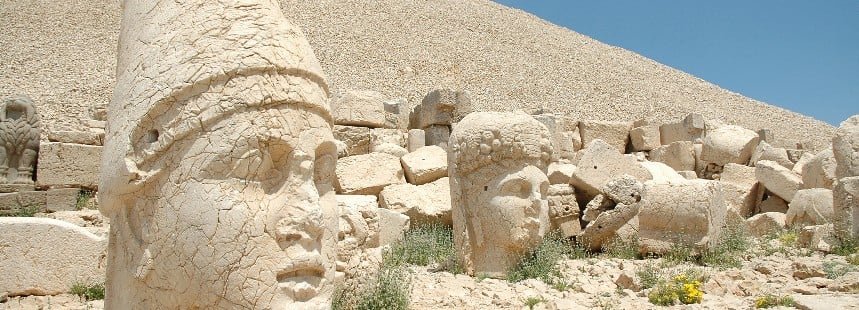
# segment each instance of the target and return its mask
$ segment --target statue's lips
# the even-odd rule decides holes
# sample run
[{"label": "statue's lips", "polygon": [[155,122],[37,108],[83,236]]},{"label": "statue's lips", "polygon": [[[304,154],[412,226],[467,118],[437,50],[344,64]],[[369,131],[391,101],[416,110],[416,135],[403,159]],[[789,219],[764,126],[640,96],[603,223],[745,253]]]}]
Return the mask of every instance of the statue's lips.
[{"label": "statue's lips", "polygon": [[325,279],[325,271],[324,262],[321,256],[317,254],[307,254],[298,257],[287,262],[281,270],[277,272],[277,280],[281,289],[291,296],[297,301],[306,301],[316,296]]}]

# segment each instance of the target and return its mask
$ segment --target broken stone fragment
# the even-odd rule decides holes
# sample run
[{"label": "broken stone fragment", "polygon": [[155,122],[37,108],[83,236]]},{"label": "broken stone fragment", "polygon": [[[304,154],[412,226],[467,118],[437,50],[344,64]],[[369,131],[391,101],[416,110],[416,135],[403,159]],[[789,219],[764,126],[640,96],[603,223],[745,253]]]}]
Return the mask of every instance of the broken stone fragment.
[{"label": "broken stone fragment", "polygon": [[579,121],[579,127],[582,138],[582,142],[587,148],[595,140],[599,139],[610,145],[621,153],[625,153],[629,137],[629,133],[632,128],[633,122],[621,122],[599,121],[588,120],[588,121]]},{"label": "broken stone fragment", "polygon": [[646,254],[650,253],[659,254],[665,253],[675,246],[686,247],[702,253],[717,244],[720,239],[722,229],[726,224],[727,208],[724,201],[720,182],[715,181],[699,180],[690,180],[682,183],[662,184],[646,184],[639,207],[639,253]]},{"label": "broken stone fragment", "polygon": [[766,160],[762,160],[757,163],[755,167],[755,177],[766,189],[774,193],[789,203],[796,193],[802,186],[802,179],[789,169],[782,166],[775,162]]},{"label": "broken stone fragment", "polygon": [[447,152],[442,148],[438,146],[427,146],[405,155],[400,158],[405,174],[406,179],[409,183],[417,185],[428,183],[447,176],[448,171],[447,162]]},{"label": "broken stone fragment", "polygon": [[616,203],[621,204],[631,205],[641,200],[641,193],[643,189],[643,184],[634,177],[629,175],[622,175],[609,181],[601,188],[601,192]]},{"label": "broken stone fragment", "polygon": [[731,125],[726,125],[713,130],[708,131],[706,136],[703,138],[701,159],[706,162],[722,166],[728,163],[748,164],[753,151],[759,140],[757,133],[748,129],[739,126]]},{"label": "broken stone fragment", "polygon": [[697,113],[691,113],[684,118],[684,119],[677,122],[664,124],[660,126],[660,137],[662,145],[667,145],[679,141],[689,141],[694,142],[704,136],[706,124],[702,115]]},{"label": "broken stone fragment", "polygon": [[380,93],[375,91],[359,90],[349,90],[340,97],[331,100],[331,107],[335,125],[360,126],[364,127],[379,128],[386,127],[386,119],[385,102],[387,99]]},{"label": "broken stone fragment", "polygon": [[625,174],[632,176],[640,182],[652,179],[651,173],[632,157],[625,156],[619,152],[616,148],[601,140],[597,139],[592,141],[583,151],[584,152],[577,166],[577,169],[573,175],[571,183],[574,187],[583,191],[589,196],[594,196],[599,193],[599,189],[603,187],[610,180]]},{"label": "broken stone fragment", "polygon": [[380,207],[401,213],[409,217],[412,225],[437,224],[448,226],[452,225],[450,195],[450,183],[449,178],[445,177],[432,182],[421,185],[405,184],[395,184],[384,188],[379,195]]},{"label": "broken stone fragment", "polygon": [[793,168],[795,164],[790,159],[786,149],[774,147],[765,141],[760,141],[753,153],[748,166],[754,166],[757,161],[764,160],[768,160],[773,161],[789,169]]},{"label": "broken stone fragment", "polygon": [[336,166],[337,188],[337,194],[364,195],[375,195],[382,191],[383,188],[389,185],[406,183],[401,163],[399,158],[393,155],[382,153],[370,153],[370,154],[351,156],[338,159]]},{"label": "broken stone fragment", "polygon": [[780,212],[765,212],[753,216],[745,220],[747,232],[748,230],[751,235],[759,238],[771,234],[775,234],[785,229],[785,214]]},{"label": "broken stone fragment", "polygon": [[341,157],[368,154],[370,151],[370,128],[363,127],[336,125],[335,124],[333,132],[335,139],[344,143],[345,145],[345,154]]},{"label": "broken stone fragment", "polygon": [[831,190],[820,188],[804,189],[798,191],[790,203],[786,216],[786,225],[789,227],[801,227],[831,223],[833,218],[833,194]]},{"label": "broken stone fragment", "polygon": [[834,181],[836,180],[836,169],[837,163],[834,157],[834,153],[831,149],[827,149],[813,156],[802,168],[801,172],[803,184],[803,188],[823,188],[832,189]]},{"label": "broken stone fragment", "polygon": [[657,147],[650,151],[650,160],[656,162],[662,162],[677,171],[694,171],[696,163],[695,153],[692,141],[676,141],[668,145],[664,145]]},{"label": "broken stone fragment", "polygon": [[633,151],[649,151],[661,146],[659,127],[654,125],[649,125],[647,126],[635,127],[630,132],[629,136]]}]

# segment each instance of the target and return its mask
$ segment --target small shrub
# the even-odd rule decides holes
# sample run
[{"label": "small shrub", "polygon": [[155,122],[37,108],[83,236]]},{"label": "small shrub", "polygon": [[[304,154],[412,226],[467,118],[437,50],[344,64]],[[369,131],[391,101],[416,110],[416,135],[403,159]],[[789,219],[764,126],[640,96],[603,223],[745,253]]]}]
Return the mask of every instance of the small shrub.
[{"label": "small shrub", "polygon": [[686,273],[682,273],[675,276],[669,281],[662,280],[658,284],[648,295],[648,299],[651,303],[662,306],[668,306],[680,303],[685,304],[702,303],[704,293],[700,289],[701,283],[701,279],[694,275],[690,275]]},{"label": "small shrub", "polygon": [[558,233],[551,233],[543,239],[537,248],[530,251],[525,256],[513,269],[508,272],[508,282],[518,282],[527,279],[539,279],[548,284],[553,284],[557,281],[563,281],[563,274],[555,266],[557,262],[570,252],[571,248],[569,242]]},{"label": "small shrub", "polygon": [[635,259],[639,258],[639,246],[638,239],[634,238],[630,240],[626,240],[618,238],[616,238],[610,242],[603,247],[603,253],[610,257],[624,259]]},{"label": "small shrub", "polygon": [[404,266],[387,266],[383,265],[376,275],[370,281],[360,284],[356,287],[350,286],[341,286],[335,289],[332,299],[331,309],[338,310],[400,309],[407,309],[410,302],[411,282],[411,272]]},{"label": "small shrub", "polygon": [[794,307],[796,304],[794,300],[789,296],[778,296],[770,294],[767,294],[763,296],[756,299],[754,305],[755,308],[763,308],[780,307],[778,306],[787,307]]},{"label": "small shrub", "polygon": [[79,283],[75,283],[69,290],[70,293],[78,296],[86,301],[99,300],[104,299],[105,293],[105,288],[103,283],[95,283],[89,284]]},{"label": "small shrub", "polygon": [[38,206],[24,206],[19,209],[15,210],[10,213],[8,213],[4,216],[15,217],[34,217],[36,213],[40,212],[41,208]]},{"label": "small shrub", "polygon": [[854,254],[859,254],[859,238],[855,239],[851,238],[852,239],[839,240],[832,248],[832,253],[837,255],[844,256],[850,256]]},{"label": "small shrub", "polygon": [[528,297],[528,298],[524,300],[525,305],[529,307],[529,309],[533,309],[535,305],[539,304],[540,303],[546,302],[547,300],[541,297]]},{"label": "small shrub", "polygon": [[742,266],[741,254],[750,249],[751,245],[751,239],[742,222],[730,222],[723,229],[718,243],[711,249],[700,256],[700,264],[710,266],[724,268],[738,268]]},{"label": "small shrub", "polygon": [[91,199],[94,197],[95,193],[94,191],[85,189],[81,189],[78,193],[77,200],[76,198],[75,210],[79,211],[87,208]]},{"label": "small shrub", "polygon": [[660,277],[663,273],[661,268],[651,261],[649,261],[637,269],[636,274],[639,280],[639,285],[642,289],[646,289],[651,288],[658,284]]},{"label": "small shrub", "polygon": [[407,231],[402,240],[393,244],[384,257],[385,264],[390,265],[395,265],[410,264],[422,266],[427,266],[433,264],[446,264],[450,265],[448,269],[452,269],[461,273],[463,269],[456,262],[453,241],[453,234],[451,228],[440,224],[430,224],[422,226],[416,227]]},{"label": "small shrub", "polygon": [[823,263],[822,266],[827,278],[831,279],[835,279],[844,275],[849,272],[859,271],[859,269],[855,266],[848,264],[837,262],[828,261]]},{"label": "small shrub", "polygon": [[847,257],[846,258],[847,262],[853,265],[859,265],[859,251],[856,251],[858,252]]}]

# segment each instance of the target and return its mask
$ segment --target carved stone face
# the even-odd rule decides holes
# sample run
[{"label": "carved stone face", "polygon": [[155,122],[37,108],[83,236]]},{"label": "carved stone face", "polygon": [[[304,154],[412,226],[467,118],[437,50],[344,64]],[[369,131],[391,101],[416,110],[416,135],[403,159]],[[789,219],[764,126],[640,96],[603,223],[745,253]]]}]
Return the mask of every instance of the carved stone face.
[{"label": "carved stone face", "polygon": [[199,134],[181,141],[172,171],[153,186],[150,206],[156,206],[141,234],[151,258],[151,271],[142,278],[148,287],[167,290],[153,297],[162,299],[160,305],[188,307],[196,303],[209,307],[229,308],[238,305],[253,305],[274,308],[327,308],[333,286],[335,243],[337,220],[332,180],[337,156],[329,123],[317,114],[296,107],[283,106],[273,109],[244,111],[230,116]]},{"label": "carved stone face", "polygon": [[475,262],[475,273],[498,277],[503,277],[511,266],[521,259],[521,255],[539,244],[549,224],[546,195],[550,184],[546,175],[541,169],[532,165],[522,165],[500,169],[496,175],[483,182],[475,182],[470,191],[473,195],[466,207],[472,215],[466,219],[474,234],[471,245]]}]

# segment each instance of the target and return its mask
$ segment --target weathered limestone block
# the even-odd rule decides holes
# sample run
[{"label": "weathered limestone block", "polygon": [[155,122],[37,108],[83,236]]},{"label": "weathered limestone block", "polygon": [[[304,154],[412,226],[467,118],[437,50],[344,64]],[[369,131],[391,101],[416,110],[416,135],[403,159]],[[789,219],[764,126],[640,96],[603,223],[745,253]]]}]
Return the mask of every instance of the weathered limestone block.
[{"label": "weathered limestone block", "polygon": [[792,169],[793,172],[797,174],[802,175],[804,180],[804,186],[808,186],[805,182],[805,178],[803,174],[803,170],[804,170],[806,165],[813,159],[816,154],[813,154],[809,152],[804,152],[794,165]]},{"label": "weathered limestone block", "polygon": [[696,160],[693,145],[691,141],[676,141],[668,145],[664,145],[654,148],[650,153],[650,160],[656,162],[662,162],[677,171],[695,171]]},{"label": "weathered limestone block", "polygon": [[813,156],[809,162],[804,165],[801,171],[803,184],[803,188],[823,188],[832,189],[834,181],[836,180],[836,168],[837,164],[832,150],[827,149]]},{"label": "weathered limestone block", "polygon": [[424,128],[425,134],[425,141],[426,145],[435,145],[440,146],[446,149],[448,144],[448,141],[450,137],[451,131],[450,127],[446,125],[431,125],[431,126]]},{"label": "weathered limestone block", "polygon": [[587,222],[591,222],[595,220],[603,212],[613,209],[617,205],[614,201],[602,194],[598,194],[586,204],[585,208],[582,214],[582,220]]},{"label": "weathered limestone block", "polygon": [[426,146],[426,135],[424,130],[420,129],[410,129],[408,132],[408,146],[407,148],[409,152],[413,152],[420,148]]},{"label": "weathered limestone block", "polygon": [[102,152],[102,147],[88,145],[48,142],[41,144],[39,153],[36,186],[45,188],[62,187],[81,187],[91,189],[97,189],[99,182],[100,167]]},{"label": "weathered limestone block", "polygon": [[349,90],[341,97],[331,100],[331,107],[335,125],[358,126],[376,128],[381,128],[386,126],[385,97],[380,93],[375,91],[359,90]]},{"label": "weathered limestone block", "polygon": [[796,191],[802,188],[802,179],[791,171],[775,162],[766,160],[762,160],[757,163],[755,167],[755,174],[756,178],[765,188],[774,193],[783,199],[788,202],[792,201]]},{"label": "weathered limestone block", "polygon": [[790,203],[786,216],[786,225],[789,227],[801,227],[831,223],[833,218],[833,194],[831,190],[819,188],[813,189],[803,189],[798,191]]},{"label": "weathered limestone block", "polygon": [[382,144],[371,147],[371,152],[378,153],[383,153],[395,156],[395,157],[400,158],[408,153],[407,149],[401,146],[390,143],[382,143]]},{"label": "weathered limestone block", "polygon": [[786,217],[784,213],[778,212],[765,212],[753,216],[745,220],[746,229],[753,236],[758,237],[758,238],[784,230],[786,221]]},{"label": "weathered limestone block", "polygon": [[337,195],[336,198],[339,211],[339,229],[337,239],[337,260],[341,262],[347,262],[352,256],[356,255],[363,249],[377,247],[379,246],[379,236],[380,224],[378,211],[379,209],[377,197],[373,195]]},{"label": "weathered limestone block", "polygon": [[621,228],[629,223],[639,213],[639,206],[637,203],[632,205],[618,204],[612,209],[602,212],[592,221],[585,227],[581,234],[582,244],[592,250],[598,250],[609,241],[618,236],[618,232]]},{"label": "weathered limestone block", "polygon": [[76,283],[102,283],[105,278],[105,259],[107,239],[93,234],[79,226],[55,219],[27,217],[0,217],[0,275],[0,295],[16,296],[21,295],[54,295],[68,292],[69,288]]},{"label": "weathered limestone block", "polygon": [[572,176],[575,172],[577,168],[574,164],[558,163],[552,163],[548,165],[547,174],[550,184],[569,184],[571,180]]},{"label": "weathered limestone block", "polygon": [[371,153],[369,154],[352,156],[338,159],[336,166],[337,190],[337,194],[360,195],[376,195],[389,185],[406,183],[402,166],[398,157],[384,153]]},{"label": "weathered limestone block", "polygon": [[633,151],[649,151],[659,147],[661,143],[659,127],[654,125],[648,125],[646,126],[636,127],[631,130],[629,135]]},{"label": "weathered limestone block", "polygon": [[797,244],[802,247],[816,250],[824,252],[831,252],[833,246],[838,245],[838,236],[832,224],[823,224],[821,225],[807,226],[803,228],[798,237]]},{"label": "weathered limestone block", "polygon": [[378,128],[374,128],[370,130],[370,151],[372,152],[374,148],[383,144],[387,143],[403,147],[407,146],[407,134],[399,129]]},{"label": "weathered limestone block", "polygon": [[421,185],[407,184],[397,184],[385,187],[379,195],[380,207],[399,212],[409,217],[412,225],[433,224],[452,225],[450,197],[450,188],[449,179],[445,177],[432,182]]},{"label": "weathered limestone block", "polygon": [[[333,118],[329,104],[329,88],[319,63],[300,29],[286,19],[277,1],[127,1],[123,3],[118,47],[115,90],[108,109],[107,128],[99,189],[100,211],[111,219],[108,249],[105,309],[329,309],[334,288],[338,212],[333,184],[342,173],[335,174],[338,152],[332,132]],[[401,172],[398,158],[373,163],[389,161]]]},{"label": "weathered limestone block", "polygon": [[645,161],[639,163],[652,175],[652,179],[646,182],[662,183],[681,182],[687,179],[681,175],[676,171],[667,165],[660,162],[651,162]]},{"label": "weathered limestone block", "polygon": [[379,218],[379,222],[382,223],[379,228],[379,246],[383,246],[393,244],[393,243],[402,239],[405,233],[410,228],[411,222],[409,217],[396,211],[380,208],[378,210]]},{"label": "weathered limestone block", "polygon": [[550,225],[548,203],[545,199],[549,186],[546,169],[552,157],[551,136],[545,126],[523,112],[476,112],[468,115],[455,126],[450,138],[448,161],[453,218],[454,240],[458,258],[469,275],[484,274],[490,277],[503,278],[527,251],[540,243]]},{"label": "weathered limestone block", "polygon": [[103,131],[99,133],[92,131],[48,131],[48,141],[53,142],[80,144],[100,146],[103,145],[104,137],[104,133]]},{"label": "weathered limestone block", "polygon": [[410,115],[410,124],[409,128],[425,129],[430,126],[435,125],[440,125],[449,126],[457,121],[458,115],[465,115],[470,112],[471,105],[468,92],[448,89],[439,89],[432,91],[425,96],[421,103],[413,108]]},{"label": "weathered limestone block", "polygon": [[773,131],[769,129],[764,128],[757,131],[760,141],[769,142],[767,143],[773,142],[776,140],[775,139]]},{"label": "weathered limestone block", "polygon": [[687,247],[699,252],[705,251],[718,243],[721,233],[721,229],[725,226],[727,210],[722,193],[721,184],[715,181],[699,180],[691,180],[683,183],[665,184],[646,184],[639,207],[639,235],[640,253],[645,254],[650,253],[661,254],[667,252],[674,246]]},{"label": "weathered limestone block", "polygon": [[405,155],[400,158],[405,174],[406,179],[409,183],[417,185],[428,183],[447,176],[448,171],[447,162],[447,152],[442,148],[438,146],[427,146]]},{"label": "weathered limestone block", "polygon": [[835,176],[839,179],[849,177],[859,176],[859,115],[854,115],[841,123],[832,140],[833,155],[837,164]]},{"label": "weathered limestone block", "polygon": [[719,181],[723,184],[722,188],[726,204],[736,213],[745,218],[753,215],[761,202],[764,194],[764,188],[760,185],[755,176],[755,168],[737,164],[729,163],[724,166]]},{"label": "weathered limestone block", "polygon": [[629,175],[624,174],[607,182],[601,189],[601,191],[604,195],[618,204],[622,204],[631,205],[641,200],[641,193],[643,189],[643,184],[634,177]]},{"label": "weathered limestone block", "polygon": [[408,102],[405,98],[396,98],[398,99],[387,100],[383,102],[384,106],[386,123],[384,127],[394,129],[407,130],[408,128],[409,117]]},{"label": "weathered limestone block", "polygon": [[40,132],[40,120],[32,100],[25,96],[17,96],[4,99],[0,105],[0,184],[33,184],[34,165],[39,150]]},{"label": "weathered limestone block", "polygon": [[22,192],[0,193],[0,216],[6,216],[24,212],[30,213],[35,212],[44,212],[47,210],[46,205],[46,191],[20,191]]},{"label": "weathered limestone block", "polygon": [[727,125],[707,132],[707,135],[703,138],[701,158],[706,162],[722,166],[728,163],[748,164],[752,153],[759,140],[757,133],[748,129],[739,126],[731,125]]},{"label": "weathered limestone block", "polygon": [[760,141],[753,153],[748,166],[754,166],[757,161],[764,160],[768,160],[773,161],[789,169],[794,168],[794,162],[792,162],[788,156],[787,149],[774,147],[765,141]]},{"label": "weathered limestone block", "polygon": [[[78,207],[79,199],[82,199],[81,190],[77,188],[60,188],[58,189],[50,189],[45,192],[45,201],[46,209],[51,212],[60,211],[75,211]],[[87,203],[84,201],[80,201],[81,204]],[[86,207],[84,204],[79,207]],[[92,196],[91,191],[88,196]],[[88,199],[95,198],[93,197]]]},{"label": "weathered limestone block", "polygon": [[579,220],[580,216],[580,211],[576,200],[574,188],[568,184],[553,184],[549,186],[547,195],[549,214],[553,227],[559,228],[565,237],[569,237],[578,236],[581,232],[581,225]]},{"label": "weathered limestone block", "polygon": [[683,177],[688,180],[691,180],[698,179],[697,173],[694,171],[677,171],[677,173]]},{"label": "weathered limestone block", "polygon": [[836,235],[842,239],[859,237],[859,176],[843,178],[837,181],[833,189],[833,222]]},{"label": "weathered limestone block", "polygon": [[619,152],[616,148],[601,140],[598,139],[593,141],[584,149],[584,153],[579,161],[578,168],[573,175],[571,182],[573,186],[585,192],[591,197],[599,193],[598,189],[601,188],[610,180],[625,174],[632,176],[642,182],[653,178],[646,169],[633,158],[625,156]]},{"label": "weathered limestone block", "polygon": [[667,145],[679,141],[691,141],[693,142],[704,137],[706,127],[705,120],[701,114],[691,113],[682,120],[678,122],[664,124],[660,126],[660,137],[662,145]]},{"label": "weathered limestone block", "polygon": [[758,212],[762,213],[771,212],[775,212],[786,213],[789,209],[788,202],[780,197],[773,194],[769,192],[766,192],[765,197],[761,202],[758,207]]},{"label": "weathered limestone block", "polygon": [[620,122],[598,121],[580,121],[579,126],[583,144],[585,147],[589,147],[592,141],[599,139],[610,145],[621,153],[625,153],[630,131],[632,128],[632,122]]},{"label": "weathered limestone block", "polygon": [[346,147],[345,156],[350,156],[368,154],[370,151],[370,128],[362,127],[335,125],[333,133],[335,138],[336,139],[345,143]]}]

